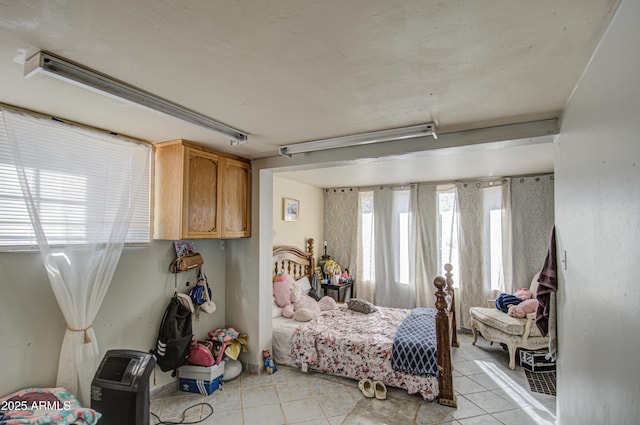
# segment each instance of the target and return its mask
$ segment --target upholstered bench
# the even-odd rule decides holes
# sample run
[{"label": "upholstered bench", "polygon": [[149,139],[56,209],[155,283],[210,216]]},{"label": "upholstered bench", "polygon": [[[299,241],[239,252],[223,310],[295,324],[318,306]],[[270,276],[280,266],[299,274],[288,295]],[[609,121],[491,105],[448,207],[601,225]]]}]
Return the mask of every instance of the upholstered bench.
[{"label": "upholstered bench", "polygon": [[[495,300],[488,300],[488,307],[471,307],[470,310],[473,339],[473,343],[475,346],[478,332],[488,341],[504,344],[506,345],[509,353],[509,367],[515,370],[515,363],[516,353],[519,348],[534,350],[542,349],[548,347],[549,337],[543,337],[535,323],[535,313],[530,313],[524,318],[514,318],[499,310],[495,306]],[[537,281],[538,275],[535,275],[531,283],[530,290],[534,298],[537,287]]]}]

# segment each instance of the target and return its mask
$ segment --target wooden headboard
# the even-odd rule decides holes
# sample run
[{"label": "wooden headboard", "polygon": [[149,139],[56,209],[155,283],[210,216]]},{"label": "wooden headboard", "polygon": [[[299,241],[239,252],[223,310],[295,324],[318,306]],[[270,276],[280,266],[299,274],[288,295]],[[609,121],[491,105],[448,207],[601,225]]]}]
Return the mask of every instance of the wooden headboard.
[{"label": "wooden headboard", "polygon": [[315,271],[314,240],[310,237],[307,241],[307,252],[303,251],[296,247],[292,246],[281,246],[273,249],[273,276],[282,271],[287,273],[294,277],[296,280],[304,276],[308,276],[310,280]]}]

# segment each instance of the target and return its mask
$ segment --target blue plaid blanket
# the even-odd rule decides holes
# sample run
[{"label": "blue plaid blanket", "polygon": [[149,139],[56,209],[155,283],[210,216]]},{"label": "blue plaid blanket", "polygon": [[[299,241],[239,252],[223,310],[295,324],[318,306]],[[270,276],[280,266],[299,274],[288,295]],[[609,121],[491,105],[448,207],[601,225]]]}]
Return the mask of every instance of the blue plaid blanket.
[{"label": "blue plaid blanket", "polygon": [[395,371],[422,376],[438,376],[437,355],[437,344],[435,318],[437,310],[432,308],[417,308],[412,310],[399,327],[393,342],[391,359],[392,367]]}]

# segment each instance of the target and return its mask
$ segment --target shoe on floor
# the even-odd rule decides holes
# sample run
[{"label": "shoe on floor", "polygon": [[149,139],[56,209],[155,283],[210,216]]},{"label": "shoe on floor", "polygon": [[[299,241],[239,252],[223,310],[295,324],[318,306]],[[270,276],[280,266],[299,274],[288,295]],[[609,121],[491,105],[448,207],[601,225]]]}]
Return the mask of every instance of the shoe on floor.
[{"label": "shoe on floor", "polygon": [[363,379],[358,382],[358,387],[365,397],[369,398],[373,398],[375,396],[375,392],[373,382],[369,379]]},{"label": "shoe on floor", "polygon": [[380,381],[373,381],[374,393],[376,398],[380,400],[382,400],[386,399],[387,390],[385,384]]}]

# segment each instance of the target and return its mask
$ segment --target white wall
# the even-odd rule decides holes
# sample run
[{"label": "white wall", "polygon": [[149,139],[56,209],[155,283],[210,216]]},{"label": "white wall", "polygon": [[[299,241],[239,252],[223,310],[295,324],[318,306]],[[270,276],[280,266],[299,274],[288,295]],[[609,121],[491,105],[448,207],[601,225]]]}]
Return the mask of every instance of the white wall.
[{"label": "white wall", "polygon": [[[314,242],[316,257],[321,256],[324,199],[322,189],[318,187],[275,176],[273,182],[273,246],[292,245],[305,250],[307,238],[313,238]],[[283,198],[292,198],[300,201],[300,212],[298,221],[288,222],[283,220]]]},{"label": "white wall", "polygon": [[[248,352],[241,354],[241,359],[251,371],[255,372],[262,367],[262,350],[271,346],[272,334],[271,322],[272,282],[271,269],[272,247],[280,245],[293,245],[303,248],[308,237],[320,240],[322,233],[323,199],[322,189],[316,187],[277,177],[269,170],[260,169],[254,160],[252,176],[252,238],[235,240],[228,245],[226,269],[227,277],[227,308],[226,319],[228,323],[248,334],[247,346]],[[282,200],[285,196],[300,200],[300,220],[296,222],[282,222]]]},{"label": "white wall", "polygon": [[567,107],[562,120],[561,132],[556,143],[555,198],[558,245],[561,257],[563,249],[567,254],[567,269],[560,269],[558,331],[559,336],[557,420],[559,424],[625,424],[640,423],[640,369],[637,364],[637,356],[640,351],[639,329],[640,325],[638,263],[640,247],[640,57],[638,43],[640,32],[637,20],[640,15],[640,1],[623,1],[619,9]]},{"label": "white wall", "polygon": [[[0,386],[0,396],[24,387],[55,386],[60,347],[65,329],[65,322],[53,294],[38,252],[23,252],[19,253],[0,253]],[[125,248],[104,302],[93,324],[102,356],[109,349],[123,348],[148,351],[154,347],[162,315],[174,291],[174,275],[168,272],[169,263],[176,257],[172,241],[154,241],[147,247]],[[225,252],[220,250],[219,241],[196,241],[196,247],[204,256],[205,268],[218,310],[212,315],[201,314],[199,321],[194,323],[197,336],[203,339],[208,331],[225,325]],[[169,372],[163,373],[157,367],[155,387],[151,378],[152,389],[163,386],[174,381]],[[179,291],[188,292],[185,281],[195,282],[195,271],[177,275]]]},{"label": "white wall", "polygon": [[254,161],[252,175],[252,234],[250,238],[239,239],[228,245],[226,269],[227,277],[227,306],[226,321],[239,330],[247,333],[247,352],[241,354],[240,358],[252,372],[257,372],[262,366],[262,350],[271,344],[271,279],[269,273],[271,260],[273,215],[273,176],[271,172],[257,169]]}]

